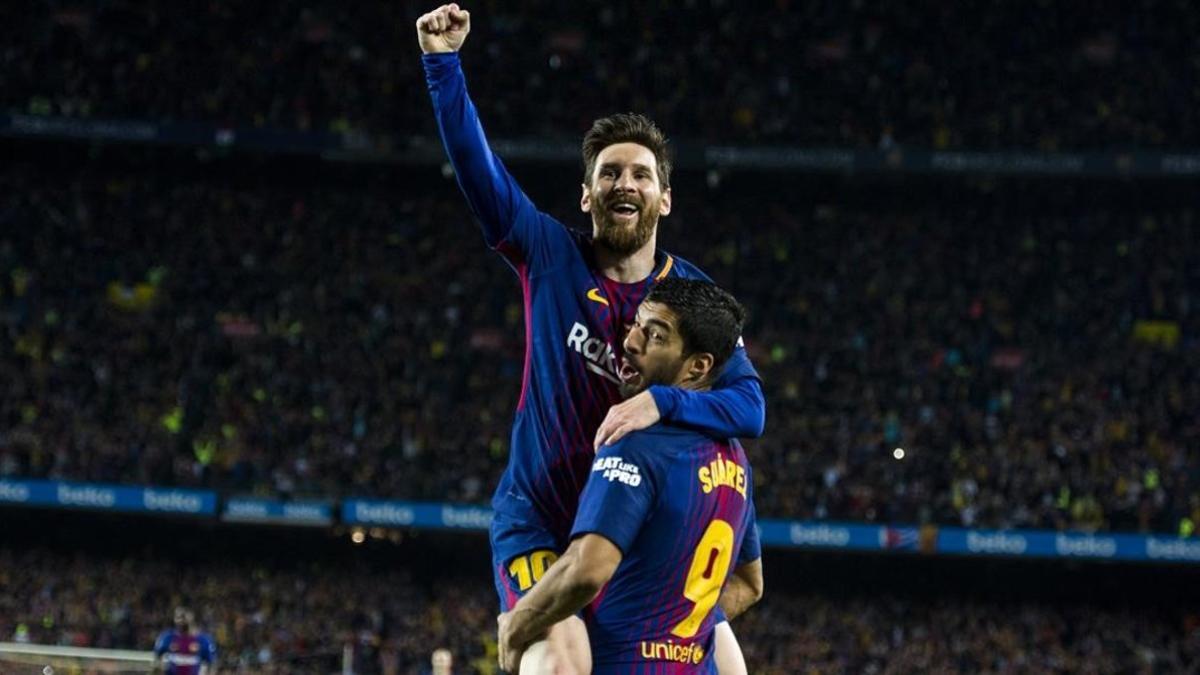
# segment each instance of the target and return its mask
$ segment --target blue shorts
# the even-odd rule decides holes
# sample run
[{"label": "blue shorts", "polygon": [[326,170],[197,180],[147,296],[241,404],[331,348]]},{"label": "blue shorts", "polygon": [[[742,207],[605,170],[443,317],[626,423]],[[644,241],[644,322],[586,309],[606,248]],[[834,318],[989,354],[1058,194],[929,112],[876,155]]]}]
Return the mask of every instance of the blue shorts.
[{"label": "blue shorts", "polygon": [[510,610],[517,602],[543,575],[565,550],[566,544],[541,525],[496,512],[493,518],[489,532],[494,580],[502,612]]}]

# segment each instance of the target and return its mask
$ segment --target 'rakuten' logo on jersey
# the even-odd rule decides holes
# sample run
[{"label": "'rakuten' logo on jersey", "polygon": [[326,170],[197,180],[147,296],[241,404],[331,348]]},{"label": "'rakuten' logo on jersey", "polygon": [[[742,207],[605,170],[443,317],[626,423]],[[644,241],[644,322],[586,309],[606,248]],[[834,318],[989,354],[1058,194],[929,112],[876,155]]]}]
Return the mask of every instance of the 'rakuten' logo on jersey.
[{"label": "'rakuten' logo on jersey", "polygon": [[598,458],[593,463],[593,472],[602,472],[602,477],[612,482],[617,482],[634,487],[640,486],[642,479],[639,467],[635,464],[623,462],[621,457],[610,456]]},{"label": "'rakuten' logo on jersey", "polygon": [[598,338],[591,337],[587,327],[579,322],[575,322],[567,338],[567,346],[585,358],[585,366],[591,371],[616,384],[620,384],[615,351],[611,345]]}]

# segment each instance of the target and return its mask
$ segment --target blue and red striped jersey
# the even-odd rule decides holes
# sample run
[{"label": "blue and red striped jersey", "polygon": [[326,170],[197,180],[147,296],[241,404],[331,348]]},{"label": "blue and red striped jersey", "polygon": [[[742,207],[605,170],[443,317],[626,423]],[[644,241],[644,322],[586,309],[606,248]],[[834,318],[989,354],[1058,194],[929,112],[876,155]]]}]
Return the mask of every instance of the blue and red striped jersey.
[{"label": "blue and red striped jersey", "polygon": [[714,610],[726,579],[737,566],[757,560],[761,555],[753,504],[752,471],[738,441],[717,441],[695,431],[660,424],[632,434],[616,444],[602,448],[594,460],[571,536],[595,533],[604,536],[620,548],[624,556],[612,579],[584,613],[592,650],[594,675],[716,673],[712,652],[717,614]]},{"label": "blue and red striped jersey", "polygon": [[174,629],[170,629],[161,633],[156,641],[153,652],[157,656],[163,658],[166,675],[198,675],[202,664],[214,666],[216,658],[216,647],[210,638],[202,633],[184,633]]},{"label": "blue and red striped jersey", "polygon": [[[659,250],[653,272],[643,281],[627,284],[610,280],[596,270],[591,237],[572,230],[535,207],[490,148],[469,95],[457,53],[424,55],[423,64],[441,136],[463,192],[488,244],[502,255],[519,277],[524,300],[526,349],[522,387],[512,432],[509,462],[493,497],[494,510],[547,529],[565,549],[578,501],[594,457],[593,438],[609,408],[621,400],[617,384],[625,327],[632,322],[637,307],[656,281],[669,275],[708,279],[699,269],[682,259]],[[739,348],[711,392],[695,392],[666,387],[650,388],[664,420],[705,430],[717,438],[752,437],[762,434],[765,405],[759,379],[744,350]]]}]

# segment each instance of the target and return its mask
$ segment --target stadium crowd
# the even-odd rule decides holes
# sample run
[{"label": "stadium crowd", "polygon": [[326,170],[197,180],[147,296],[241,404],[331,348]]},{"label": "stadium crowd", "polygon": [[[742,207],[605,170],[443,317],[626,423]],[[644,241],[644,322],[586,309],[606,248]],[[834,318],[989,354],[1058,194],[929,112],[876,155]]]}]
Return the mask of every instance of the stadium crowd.
[{"label": "stadium crowd", "polygon": [[[523,323],[519,289],[510,271],[483,246],[452,182],[404,175],[405,190],[379,186],[244,185],[212,179],[162,177],[92,165],[69,175],[25,169],[0,173],[0,475],[215,487],[230,492],[280,496],[367,494],[485,503],[503,465],[522,369]],[[774,192],[695,188],[663,224],[662,244],[701,265],[752,309],[747,339],[768,396],[768,433],[751,445],[760,515],[778,517],[1165,532],[1193,536],[1200,517],[1200,461],[1188,453],[1200,433],[1196,300],[1194,211],[1187,207],[1086,206],[1087,195],[1041,204],[1025,190],[1020,205],[1001,194],[985,209],[973,201],[850,208]],[[566,203],[546,210],[569,215]]]},{"label": "stadium crowd", "polygon": [[[749,12],[726,0],[650,4],[503,2],[462,3],[476,16],[465,62],[485,122],[493,133],[577,138],[596,116],[621,108],[649,112],[677,138],[862,147],[1067,149],[1196,146],[1200,66],[1189,54],[1200,16],[1183,0],[1140,4],[1136,13],[1119,1],[1093,2],[1082,16],[1071,2],[904,4],[778,1]],[[326,131],[370,137],[382,145],[402,146],[407,137],[433,133],[427,107],[412,104],[424,87],[412,26],[417,16],[438,3],[282,2],[268,10],[227,0],[184,3],[166,11],[150,2],[12,4],[0,9],[0,108],[20,114],[215,122],[222,125]]]},{"label": "stadium crowd", "polygon": [[[524,327],[518,282],[480,240],[456,187],[433,169],[394,168],[313,176],[248,161],[229,173],[191,165],[20,159],[0,166],[0,476],[186,486],[273,497],[362,495],[485,504],[503,466],[521,379]],[[1200,318],[1200,252],[1194,200],[1140,200],[1128,184],[949,183],[910,198],[799,194],[795,186],[715,175],[677,180],[675,212],[663,222],[660,244],[700,265],[751,309],[745,337],[768,397],[767,435],[748,442],[760,517],[1168,533],[1200,537]],[[651,114],[682,145],[691,142],[880,148],[997,149],[1194,148],[1200,135],[1200,59],[1192,58],[1200,15],[1183,0],[1128,5],[1102,0],[1081,13],[1073,3],[776,3],[752,13],[726,0],[637,5],[483,1],[463,61],[483,121],[492,135],[576,140],[596,115],[631,108]],[[239,3],[217,0],[160,7],[124,0],[99,3],[8,3],[0,8],[0,127],[13,115],[190,122],[335,133],[389,149],[435,134],[411,25],[425,7],[411,3]],[[12,545],[0,531],[0,641],[146,649],[180,602],[192,605],[219,645],[223,673],[328,673],[352,646],[356,673],[419,673],[433,647],[449,647],[461,668],[494,672],[495,593],[477,577],[448,574],[432,585],[412,569],[295,560],[285,565],[152,555],[102,556]],[[1022,672],[1167,673],[1200,669],[1200,616],[1184,612],[1064,602],[775,591],[736,624],[752,673]],[[575,180],[521,166],[526,191],[563,195],[540,206],[578,226]]]},{"label": "stadium crowd", "polygon": [[[221,673],[329,673],[340,667],[347,645],[354,649],[353,671],[362,675],[422,672],[434,647],[450,648],[459,672],[495,673],[494,591],[478,580],[448,577],[424,586],[404,572],[383,572],[373,568],[309,563],[278,570],[266,564],[183,561],[170,558],[108,558],[33,549],[0,551],[0,641],[145,650],[171,621],[171,607],[183,601],[196,609],[200,624],[217,642]],[[1200,618],[1193,613],[1028,600],[1000,602],[958,597],[934,598],[892,595],[848,598],[776,590],[734,624],[752,674],[961,672],[966,673],[1186,673],[1200,662]]]},{"label": "stadium crowd", "polygon": [[265,563],[186,563],[169,557],[105,559],[83,554],[71,555],[42,550],[2,550],[0,562],[0,641],[148,651],[160,632],[171,625],[171,609],[177,605],[195,608],[200,629],[209,634],[217,644],[220,672],[276,674],[339,672],[349,646],[356,673],[417,673],[437,646],[458,654],[465,673],[469,660],[487,657],[486,644],[494,645],[494,600],[487,585],[450,580],[433,590],[422,587],[403,569],[392,572],[315,564],[280,571]]}]

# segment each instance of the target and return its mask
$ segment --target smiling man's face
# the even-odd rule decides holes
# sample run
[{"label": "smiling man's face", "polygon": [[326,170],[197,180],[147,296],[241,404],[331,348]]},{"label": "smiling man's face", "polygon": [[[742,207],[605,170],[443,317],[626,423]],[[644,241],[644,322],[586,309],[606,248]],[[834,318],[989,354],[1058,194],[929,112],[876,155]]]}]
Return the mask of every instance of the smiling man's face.
[{"label": "smiling man's face", "polygon": [[671,193],[669,187],[664,191],[660,182],[656,158],[651,150],[637,143],[623,142],[605,147],[596,158],[590,185],[584,185],[580,209],[591,214],[595,241],[620,255],[632,254],[646,244],[654,235],[660,216],[669,214],[671,207]]}]

